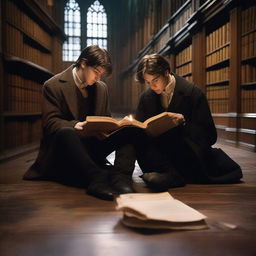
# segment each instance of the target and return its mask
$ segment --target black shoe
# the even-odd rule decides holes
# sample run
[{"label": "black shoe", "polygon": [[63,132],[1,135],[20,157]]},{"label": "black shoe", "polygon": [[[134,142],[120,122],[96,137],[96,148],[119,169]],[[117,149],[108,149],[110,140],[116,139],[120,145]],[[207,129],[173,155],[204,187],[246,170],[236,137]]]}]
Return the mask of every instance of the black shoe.
[{"label": "black shoe", "polygon": [[120,194],[133,193],[135,193],[135,191],[132,186],[132,177],[129,176],[124,174],[113,174],[111,178],[110,185],[111,183],[112,188]]},{"label": "black shoe", "polygon": [[104,200],[108,200],[110,201],[114,200],[115,194],[115,193],[108,184],[100,182],[93,182],[91,183],[90,183],[87,189],[87,194],[91,195]]},{"label": "black shoe", "polygon": [[154,190],[159,192],[163,191],[167,191],[170,188],[180,187],[185,186],[185,182],[184,181],[180,176],[175,173],[171,172],[157,173],[159,172],[151,172],[149,173],[145,173],[141,176],[144,181],[148,187]]}]

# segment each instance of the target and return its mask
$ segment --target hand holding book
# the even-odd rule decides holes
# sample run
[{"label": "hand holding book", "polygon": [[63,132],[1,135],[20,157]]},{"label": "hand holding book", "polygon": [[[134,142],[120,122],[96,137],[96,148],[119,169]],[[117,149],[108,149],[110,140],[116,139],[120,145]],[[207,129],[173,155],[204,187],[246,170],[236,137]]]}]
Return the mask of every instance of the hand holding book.
[{"label": "hand holding book", "polygon": [[82,121],[84,122],[79,122],[75,124],[74,129],[82,133],[84,136],[89,137],[96,137],[100,140],[102,140],[106,138],[110,134],[100,131],[90,131],[84,132],[84,126],[86,126],[87,122],[88,121]]},{"label": "hand holding book", "polygon": [[127,116],[120,120],[117,120],[113,118],[104,116],[88,116],[83,126],[83,129],[86,134],[90,134],[92,132],[102,132],[110,134],[125,126],[131,126],[140,128],[145,130],[146,133],[151,136],[158,136],[167,131],[181,124],[185,121],[182,114],[168,112],[164,112],[160,114],[152,117],[143,122],[137,120],[132,118],[131,116]]}]

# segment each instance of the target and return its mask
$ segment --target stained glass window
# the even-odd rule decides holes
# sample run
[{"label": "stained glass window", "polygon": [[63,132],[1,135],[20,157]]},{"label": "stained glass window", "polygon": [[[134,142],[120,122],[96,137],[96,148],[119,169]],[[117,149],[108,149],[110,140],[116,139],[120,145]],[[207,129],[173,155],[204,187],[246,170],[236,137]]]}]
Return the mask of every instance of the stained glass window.
[{"label": "stained glass window", "polygon": [[73,61],[77,60],[78,56],[80,55],[81,49],[81,19],[80,8],[78,4],[75,0],[68,0],[64,9],[64,31],[68,39],[64,42],[63,47],[63,61]]},{"label": "stained glass window", "polygon": [[88,8],[87,17],[87,46],[92,45],[98,45],[103,48],[107,49],[107,16],[103,5],[97,0]]}]

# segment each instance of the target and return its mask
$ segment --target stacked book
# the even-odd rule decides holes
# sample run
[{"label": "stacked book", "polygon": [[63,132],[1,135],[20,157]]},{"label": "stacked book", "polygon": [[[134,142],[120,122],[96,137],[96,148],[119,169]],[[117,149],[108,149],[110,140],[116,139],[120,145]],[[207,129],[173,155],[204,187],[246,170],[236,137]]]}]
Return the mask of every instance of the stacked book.
[{"label": "stacked book", "polygon": [[189,230],[203,229],[207,228],[206,221],[205,223],[206,216],[178,200],[174,198],[167,192],[162,193],[140,193],[122,194],[116,199],[117,205],[117,210],[123,211],[123,216],[122,220],[123,224],[130,227],[139,228],[162,229]]}]

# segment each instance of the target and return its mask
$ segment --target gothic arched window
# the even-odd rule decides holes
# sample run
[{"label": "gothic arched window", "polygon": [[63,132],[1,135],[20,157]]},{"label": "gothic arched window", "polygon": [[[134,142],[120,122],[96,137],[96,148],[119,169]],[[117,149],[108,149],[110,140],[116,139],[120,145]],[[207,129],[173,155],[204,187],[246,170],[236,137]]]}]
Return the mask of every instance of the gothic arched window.
[{"label": "gothic arched window", "polygon": [[90,45],[98,45],[103,48],[107,49],[107,17],[104,6],[97,0],[88,8],[87,17],[87,43],[86,41],[87,46]]},{"label": "gothic arched window", "polygon": [[80,55],[81,49],[81,19],[80,8],[78,4],[75,0],[68,0],[64,8],[64,31],[68,39],[64,42],[63,47],[63,61],[75,61],[78,57]]}]

